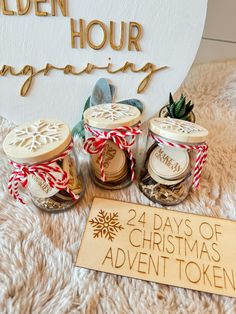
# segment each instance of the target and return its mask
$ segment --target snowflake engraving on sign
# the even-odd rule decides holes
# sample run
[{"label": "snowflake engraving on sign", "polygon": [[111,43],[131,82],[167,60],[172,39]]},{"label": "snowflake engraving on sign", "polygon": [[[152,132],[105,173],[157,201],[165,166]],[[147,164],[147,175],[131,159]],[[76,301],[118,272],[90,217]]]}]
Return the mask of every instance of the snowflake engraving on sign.
[{"label": "snowflake engraving on sign", "polygon": [[107,104],[95,106],[93,108],[93,112],[91,113],[91,117],[94,118],[100,118],[114,121],[127,116],[134,116],[134,114],[130,111],[130,107],[118,104],[112,103],[114,104]]},{"label": "snowflake engraving on sign", "polygon": [[166,129],[175,130],[184,133],[190,133],[197,132],[201,131],[201,129],[192,123],[185,121],[181,120],[177,121],[169,118],[165,118],[160,124],[161,128]]},{"label": "snowflake engraving on sign", "polygon": [[27,149],[32,152],[36,151],[38,149],[44,145],[50,143],[60,140],[60,127],[64,124],[58,123],[54,123],[46,121],[40,120],[33,124],[24,128],[16,130],[15,135],[15,137],[11,143],[10,141],[10,145],[14,145],[19,147],[23,147]]},{"label": "snowflake engraving on sign", "polygon": [[111,241],[113,241],[116,236],[118,232],[125,228],[120,224],[118,217],[118,213],[108,213],[103,210],[100,210],[98,215],[93,220],[92,218],[89,222],[93,227],[93,232],[94,230],[93,237],[96,238],[105,238]]}]

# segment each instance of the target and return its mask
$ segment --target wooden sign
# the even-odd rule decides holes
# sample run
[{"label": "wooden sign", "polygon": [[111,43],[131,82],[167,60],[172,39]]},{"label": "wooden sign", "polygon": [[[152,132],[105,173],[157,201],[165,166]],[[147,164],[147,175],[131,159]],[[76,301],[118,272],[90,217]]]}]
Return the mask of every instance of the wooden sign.
[{"label": "wooden sign", "polygon": [[22,123],[43,118],[48,119],[53,118],[67,122],[72,127],[80,120],[85,103],[98,79],[102,77],[110,80],[117,90],[115,101],[133,98],[139,98],[145,105],[145,117],[149,118],[166,102],[170,91],[174,93],[186,77],[196,55],[202,35],[205,20],[207,5],[207,0],[181,0],[181,6],[179,0],[134,0],[130,1],[88,0],[2,0],[0,8],[1,49],[0,54],[0,88],[1,92],[0,105],[1,115],[17,123]]},{"label": "wooden sign", "polygon": [[236,222],[232,221],[179,212],[136,204],[96,198],[93,203],[79,251],[76,265],[85,268],[165,284],[207,292],[233,297],[236,297],[236,269],[235,265],[236,255]]}]

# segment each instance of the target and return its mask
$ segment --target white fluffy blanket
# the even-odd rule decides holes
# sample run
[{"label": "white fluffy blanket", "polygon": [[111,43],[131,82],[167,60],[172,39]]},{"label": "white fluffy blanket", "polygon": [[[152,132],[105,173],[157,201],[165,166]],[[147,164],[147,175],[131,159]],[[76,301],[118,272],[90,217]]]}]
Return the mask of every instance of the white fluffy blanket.
[{"label": "white fluffy blanket", "polygon": [[[0,176],[1,180],[0,199],[0,313],[24,314],[31,313],[110,313],[223,313],[236,313],[236,303],[235,299],[146,282],[77,268],[74,265],[81,238],[93,197],[97,196],[153,205],[139,191],[135,185],[129,188],[116,192],[108,192],[94,187],[87,175],[87,166],[82,166],[86,176],[86,193],[82,201],[73,209],[65,213],[53,215],[44,213],[37,209],[28,198],[27,206],[16,203],[8,196],[7,187],[7,179],[10,173],[10,168],[0,146]],[[209,158],[204,170],[200,191],[192,192],[185,202],[173,208],[176,210],[236,219],[236,60],[226,62],[200,65],[194,66],[179,92],[184,92],[189,98],[193,99],[198,122],[209,129]],[[12,124],[1,118],[0,125],[0,137],[1,143]]]}]

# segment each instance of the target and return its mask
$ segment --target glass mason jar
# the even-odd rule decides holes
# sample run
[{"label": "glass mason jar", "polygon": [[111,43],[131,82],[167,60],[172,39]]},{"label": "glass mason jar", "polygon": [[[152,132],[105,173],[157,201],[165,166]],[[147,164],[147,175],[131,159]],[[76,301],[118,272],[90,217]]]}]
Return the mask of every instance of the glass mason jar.
[{"label": "glass mason jar", "polygon": [[150,121],[149,134],[147,144],[147,152],[139,182],[139,188],[149,199],[156,203],[163,205],[176,205],[182,202],[188,195],[192,185],[196,188],[199,186],[199,181],[203,165],[206,160],[208,147],[205,142],[209,132],[205,128],[190,122],[168,118],[155,118]]},{"label": "glass mason jar", "polygon": [[20,194],[20,189],[26,188],[34,203],[39,208],[48,212],[60,212],[69,209],[82,197],[84,190],[84,185],[78,162],[78,158],[74,150],[72,136],[68,126],[61,122],[55,121],[39,120],[33,123],[22,125],[12,130],[6,137],[3,144],[3,149],[10,160],[13,170],[12,174],[9,180],[9,192],[14,198],[24,204],[25,202]]},{"label": "glass mason jar", "polygon": [[85,131],[86,139],[84,147],[86,151],[90,154],[90,160],[89,164],[91,176],[96,185],[105,189],[114,190],[120,189],[126,187],[131,184],[135,176],[135,158],[137,150],[137,138],[140,132],[140,120],[141,112],[135,107],[123,104],[110,103],[112,104],[107,104],[97,105],[87,109],[84,113]]}]

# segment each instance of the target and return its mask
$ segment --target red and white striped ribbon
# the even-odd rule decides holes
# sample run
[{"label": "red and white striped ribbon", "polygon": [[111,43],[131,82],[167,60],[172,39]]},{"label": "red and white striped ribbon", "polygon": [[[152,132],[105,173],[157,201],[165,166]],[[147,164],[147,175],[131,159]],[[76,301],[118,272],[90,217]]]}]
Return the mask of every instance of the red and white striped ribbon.
[{"label": "red and white striped ribbon", "polygon": [[[85,141],[84,148],[89,154],[93,155],[98,154],[98,157],[100,166],[102,181],[105,182],[106,178],[104,164],[104,152],[106,145],[108,141],[112,141],[121,149],[127,151],[130,161],[131,179],[133,182],[135,178],[135,159],[131,150],[131,148],[134,144],[136,135],[141,134],[140,125],[142,124],[139,124],[134,127],[130,127],[124,126],[113,129],[110,131],[99,131],[92,128],[85,124],[85,129],[90,132],[94,136],[89,138]],[[130,140],[125,138],[130,137]]]},{"label": "red and white striped ribbon", "polygon": [[157,136],[152,133],[151,132],[151,137],[157,142],[163,145],[170,146],[168,147],[181,148],[191,150],[195,150],[197,151],[197,155],[195,163],[193,181],[193,186],[196,190],[199,186],[199,183],[204,163],[205,163],[208,155],[208,146],[206,143],[197,145],[190,145],[174,143],[169,141],[164,140],[164,139]]},{"label": "red and white striped ribbon", "polygon": [[[67,173],[58,166],[54,164],[54,163],[63,159],[69,154],[73,147],[73,140],[64,152],[59,156],[54,159],[47,162],[31,165],[23,164],[19,164],[13,161],[9,161],[11,165],[14,169],[9,180],[8,187],[9,192],[11,196],[15,199],[19,201],[23,204],[25,204],[24,200],[20,195],[18,191],[20,184],[24,188],[26,188],[28,183],[28,175],[36,175],[40,177],[43,181],[48,183],[51,188],[55,188],[59,190],[66,190],[74,199],[78,199],[79,196],[75,195],[68,187],[69,179]],[[56,173],[61,173],[62,177],[60,180],[53,175]]]}]

